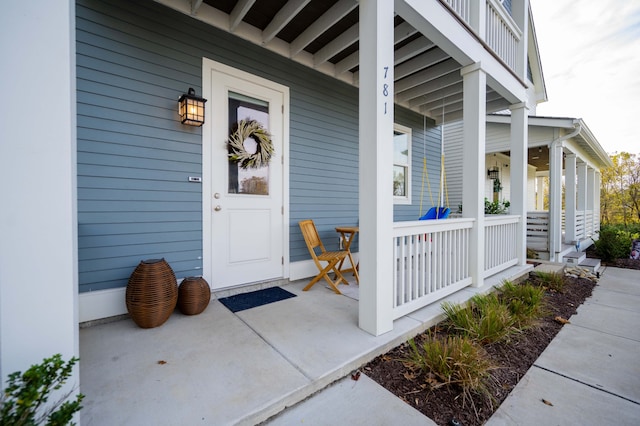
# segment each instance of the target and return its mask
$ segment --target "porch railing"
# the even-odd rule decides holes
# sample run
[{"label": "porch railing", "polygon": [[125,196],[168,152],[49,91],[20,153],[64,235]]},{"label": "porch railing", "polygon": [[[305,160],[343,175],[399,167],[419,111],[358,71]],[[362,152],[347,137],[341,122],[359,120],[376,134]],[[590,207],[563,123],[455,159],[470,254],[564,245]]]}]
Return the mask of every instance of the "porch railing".
[{"label": "porch railing", "polygon": [[585,238],[587,238],[593,235],[594,231],[594,215],[592,210],[585,210]]},{"label": "porch railing", "polygon": [[490,276],[518,263],[517,250],[517,228],[520,220],[520,216],[509,215],[485,216],[485,268],[484,277]]},{"label": "porch railing", "polygon": [[527,247],[534,250],[544,252],[549,251],[549,211],[531,211],[527,213]]},{"label": "porch railing", "polygon": [[[522,32],[502,4],[502,0],[486,0],[485,25],[485,33],[480,35],[488,46],[514,71],[516,71],[516,67],[518,48],[519,43],[522,37]],[[477,30],[473,22],[473,14],[472,5],[479,7],[474,4],[476,0],[459,0],[441,0],[445,3],[465,22],[471,27]]]},{"label": "porch railing", "polygon": [[469,236],[474,220],[465,218],[434,221],[422,221],[400,222],[394,224],[393,239],[394,255],[393,304],[394,318],[398,318],[447,296],[471,284],[472,280],[469,273]]},{"label": "porch railing", "polygon": [[581,240],[585,238],[586,236],[586,220],[585,211],[576,211],[576,224],[575,235],[577,240]]}]

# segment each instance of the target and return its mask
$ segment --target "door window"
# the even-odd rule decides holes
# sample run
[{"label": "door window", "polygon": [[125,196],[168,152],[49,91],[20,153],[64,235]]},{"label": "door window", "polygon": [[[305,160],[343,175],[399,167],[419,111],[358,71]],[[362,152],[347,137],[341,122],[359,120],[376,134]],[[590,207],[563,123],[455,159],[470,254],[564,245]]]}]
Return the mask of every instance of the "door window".
[{"label": "door window", "polygon": [[[228,164],[228,194],[269,195],[269,164],[256,169],[246,169],[241,167],[236,161],[229,159]],[[236,93],[229,92],[229,134],[237,130],[237,125],[240,120],[255,120],[261,124],[266,130],[269,130],[269,120],[268,103],[263,101]],[[250,154],[256,153],[257,148],[257,142],[250,137],[244,140],[244,148]]]}]

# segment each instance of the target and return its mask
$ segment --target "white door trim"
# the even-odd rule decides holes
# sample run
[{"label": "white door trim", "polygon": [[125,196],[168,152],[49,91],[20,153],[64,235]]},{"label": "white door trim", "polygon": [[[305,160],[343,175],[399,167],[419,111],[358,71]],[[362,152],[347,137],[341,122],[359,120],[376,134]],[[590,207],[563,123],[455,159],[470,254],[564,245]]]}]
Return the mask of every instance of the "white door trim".
[{"label": "white door trim", "polygon": [[[283,250],[283,278],[289,278],[290,271],[289,254],[289,144],[289,118],[290,104],[288,87],[249,73],[203,57],[202,74],[202,91],[204,98],[212,91],[211,72],[213,71],[240,78],[265,87],[282,92],[284,95],[282,159],[272,159],[272,161],[282,161],[282,170],[283,226],[282,244]],[[212,248],[212,214],[213,204],[211,196],[212,192],[212,183],[211,179],[212,173],[212,146],[211,148],[213,113],[212,108],[208,107],[205,112],[205,122],[202,129],[202,202],[203,252],[203,278],[211,284],[213,275],[212,258],[214,254]]]}]

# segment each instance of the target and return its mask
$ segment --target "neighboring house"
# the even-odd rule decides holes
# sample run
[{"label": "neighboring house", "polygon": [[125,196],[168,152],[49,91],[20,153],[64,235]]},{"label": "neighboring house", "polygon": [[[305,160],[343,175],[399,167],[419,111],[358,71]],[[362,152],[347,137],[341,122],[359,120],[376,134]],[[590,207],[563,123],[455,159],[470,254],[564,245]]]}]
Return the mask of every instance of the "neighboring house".
[{"label": "neighboring house", "polygon": [[[541,259],[563,262],[565,255],[570,254],[568,262],[574,262],[572,252],[583,251],[597,240],[600,227],[600,189],[601,169],[612,166],[611,160],[582,119],[571,118],[529,116],[527,180],[527,248],[536,252]],[[510,116],[503,114],[487,115],[486,150],[485,162],[487,170],[484,176],[484,197],[490,201],[511,201],[510,190],[512,168],[509,153],[509,136]],[[458,153],[463,145],[459,136],[462,123],[452,123],[444,126],[445,167],[448,185],[448,199],[454,210],[460,210],[462,197],[460,159]],[[572,178],[575,185],[566,185]],[[545,194],[548,198],[545,205]]]},{"label": "neighboring house", "polygon": [[[300,219],[314,218],[324,240],[337,247],[336,225],[359,225],[360,282],[359,326],[375,336],[393,329],[393,320],[467,286],[482,286],[486,278],[512,266],[526,266],[527,109],[537,102],[529,88],[527,49],[531,39],[529,0],[496,1],[405,0],[215,1],[36,0],[3,8],[2,40],[15,39],[15,45],[3,44],[4,90],[11,107],[2,126],[3,201],[7,203],[0,225],[4,239],[0,259],[1,373],[7,373],[56,352],[78,354],[78,323],[123,314],[126,280],[141,259],[165,257],[179,278],[201,274],[218,293],[262,281],[277,283],[312,276],[315,272],[297,225]],[[463,217],[448,221],[419,221],[424,158],[433,183],[440,176],[441,123],[462,119]],[[497,219],[484,217],[486,114],[511,109],[509,129],[511,215]],[[243,115],[260,120],[271,133],[275,154],[266,170],[245,175],[227,159],[229,130]],[[204,127],[185,126],[178,121],[177,99],[191,87],[208,100]]]}]

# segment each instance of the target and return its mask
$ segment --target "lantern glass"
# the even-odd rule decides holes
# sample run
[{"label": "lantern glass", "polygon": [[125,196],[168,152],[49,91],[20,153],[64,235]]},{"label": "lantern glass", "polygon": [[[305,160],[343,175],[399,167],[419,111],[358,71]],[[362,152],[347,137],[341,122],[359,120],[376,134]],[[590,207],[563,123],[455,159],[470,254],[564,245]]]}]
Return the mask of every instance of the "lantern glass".
[{"label": "lantern glass", "polygon": [[179,114],[181,123],[183,124],[195,126],[202,126],[205,118],[205,105],[206,99],[195,96],[195,90],[191,87],[188,94],[183,94],[179,100]]},{"label": "lantern glass", "polygon": [[488,177],[491,179],[498,179],[499,177],[499,170],[497,167],[493,167],[488,170]]}]

